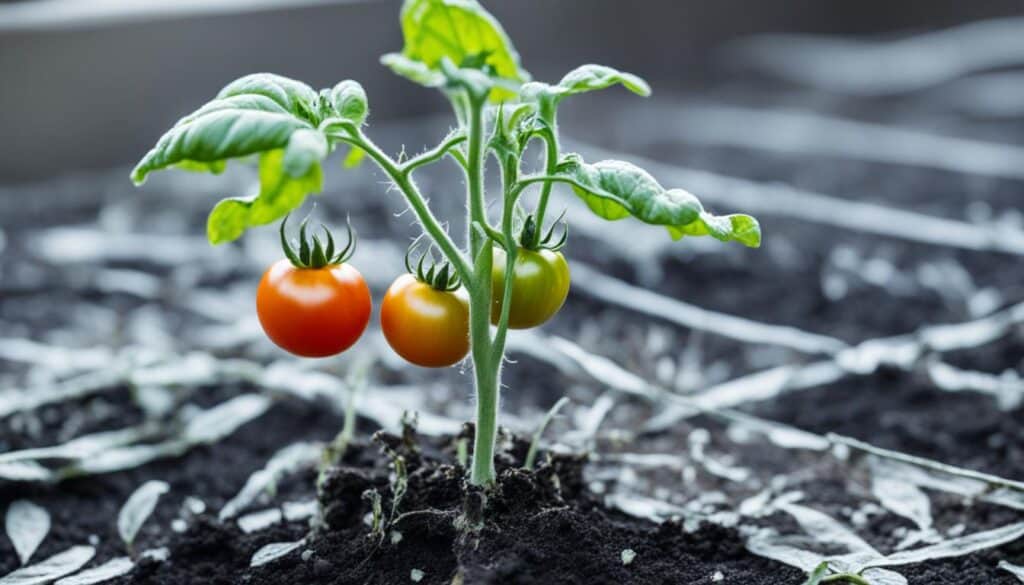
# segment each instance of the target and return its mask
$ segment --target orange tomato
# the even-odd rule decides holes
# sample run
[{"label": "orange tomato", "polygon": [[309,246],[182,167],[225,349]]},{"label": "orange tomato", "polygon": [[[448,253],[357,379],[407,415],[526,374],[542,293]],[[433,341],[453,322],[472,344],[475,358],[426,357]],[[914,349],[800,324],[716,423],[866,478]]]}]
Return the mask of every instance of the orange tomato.
[{"label": "orange tomato", "polygon": [[418,280],[412,274],[404,274],[396,279],[387,292],[381,304],[381,323],[383,332],[389,344],[401,357],[414,364],[425,367],[442,367],[454,365],[466,357],[469,350],[469,310],[468,299],[462,289],[450,292],[438,290]]}]

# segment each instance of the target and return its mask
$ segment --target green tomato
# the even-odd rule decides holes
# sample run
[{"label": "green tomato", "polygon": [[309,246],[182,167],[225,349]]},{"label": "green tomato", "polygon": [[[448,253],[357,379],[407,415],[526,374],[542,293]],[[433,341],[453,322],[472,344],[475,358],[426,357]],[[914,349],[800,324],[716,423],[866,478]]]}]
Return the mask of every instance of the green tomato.
[{"label": "green tomato", "polygon": [[[562,253],[544,249],[535,251],[519,248],[515,261],[510,312],[508,324],[511,329],[525,329],[535,327],[547,321],[561,308],[568,294],[570,283],[570,273],[568,264]],[[492,323],[496,324],[499,320],[502,306],[506,265],[506,253],[497,247],[494,252],[492,275],[492,291],[493,299],[491,315]]]}]

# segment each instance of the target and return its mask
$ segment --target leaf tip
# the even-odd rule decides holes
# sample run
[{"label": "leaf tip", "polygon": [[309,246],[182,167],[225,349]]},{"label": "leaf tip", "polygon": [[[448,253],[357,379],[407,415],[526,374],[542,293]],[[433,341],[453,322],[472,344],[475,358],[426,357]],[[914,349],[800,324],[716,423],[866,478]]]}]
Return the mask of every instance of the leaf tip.
[{"label": "leaf tip", "polygon": [[628,74],[630,76],[627,79],[628,83],[624,84],[627,89],[637,95],[644,97],[649,97],[652,93],[652,89],[649,83],[639,76]]},{"label": "leaf tip", "polygon": [[134,186],[138,187],[145,183],[149,171],[143,167],[143,163],[141,162],[135,167],[134,167],[130,174],[130,178]]}]

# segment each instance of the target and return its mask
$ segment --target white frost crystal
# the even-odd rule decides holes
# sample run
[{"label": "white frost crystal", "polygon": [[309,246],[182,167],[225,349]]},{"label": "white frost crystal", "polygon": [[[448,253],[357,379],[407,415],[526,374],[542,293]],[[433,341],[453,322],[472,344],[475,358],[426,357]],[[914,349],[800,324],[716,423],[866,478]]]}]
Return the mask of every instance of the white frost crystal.
[{"label": "white frost crystal", "polygon": [[627,566],[631,564],[634,560],[637,553],[631,549],[626,549],[621,552],[621,560],[623,564]]}]

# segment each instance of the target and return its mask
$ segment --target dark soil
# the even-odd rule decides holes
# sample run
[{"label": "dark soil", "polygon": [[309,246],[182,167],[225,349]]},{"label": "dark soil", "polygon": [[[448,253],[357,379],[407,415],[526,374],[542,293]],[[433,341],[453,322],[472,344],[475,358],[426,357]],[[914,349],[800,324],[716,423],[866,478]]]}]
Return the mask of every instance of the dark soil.
[{"label": "dark soil", "polygon": [[[209,511],[204,517],[210,527],[209,513],[214,517],[222,505],[237,492],[249,475],[261,468],[275,451],[294,441],[330,438],[341,421],[328,409],[292,400],[284,400],[277,403],[258,423],[245,425],[235,434],[215,446],[195,448],[182,458],[159,461],[124,472],[66,481],[54,486],[37,486],[0,483],[0,499],[5,510],[7,503],[24,497],[44,504],[53,517],[51,531],[33,558],[39,560],[62,551],[71,546],[95,542],[98,558],[107,559],[127,553],[117,534],[116,519],[120,508],[131,493],[145,481],[155,479],[166,481],[171,487],[137,537],[136,549],[140,551],[163,546],[179,537],[169,529],[173,519],[191,517],[183,508],[183,501],[190,496],[203,501]],[[0,542],[0,575],[17,568],[17,559],[9,541],[4,537]],[[294,486],[301,493],[307,493],[315,478],[311,473],[294,477]],[[226,388],[212,393],[227,397],[240,389]],[[278,494],[288,498],[290,485],[281,485]]]},{"label": "dark soil", "polygon": [[785,399],[754,405],[752,411],[768,418],[820,433],[833,432],[854,437],[882,447],[894,449],[1009,478],[1024,478],[1024,427],[1019,423],[1024,417],[1024,407],[1009,412],[1001,411],[993,398],[970,393],[942,392],[924,383],[917,374],[885,369],[874,375],[843,380],[829,386],[788,394]]},{"label": "dark soil", "polygon": [[[375,445],[357,445],[346,454],[344,463],[327,471],[319,494],[324,516],[304,547],[264,567],[248,569],[250,555],[263,543],[300,538],[305,531],[295,527],[262,531],[256,539],[204,516],[171,545],[171,561],[141,567],[125,582],[170,585],[198,583],[307,584],[391,584],[409,582],[414,569],[424,573],[421,583],[434,584],[539,584],[710,583],[717,571],[725,577],[718,582],[755,585],[798,582],[801,572],[746,554],[738,532],[708,523],[691,533],[674,521],[656,525],[607,510],[582,488],[583,459],[555,455],[530,472],[518,467],[526,446],[520,442],[499,460],[499,484],[487,492],[467,489],[464,469],[453,461],[451,440],[405,445],[399,437],[379,434]],[[391,517],[394,498],[392,457],[403,456],[408,467],[408,490]],[[376,490],[382,497],[386,526],[378,537],[363,520],[371,509],[366,490]],[[486,500],[486,518],[481,525],[466,516],[480,500]],[[628,548],[637,554],[627,566],[621,556]]]}]

